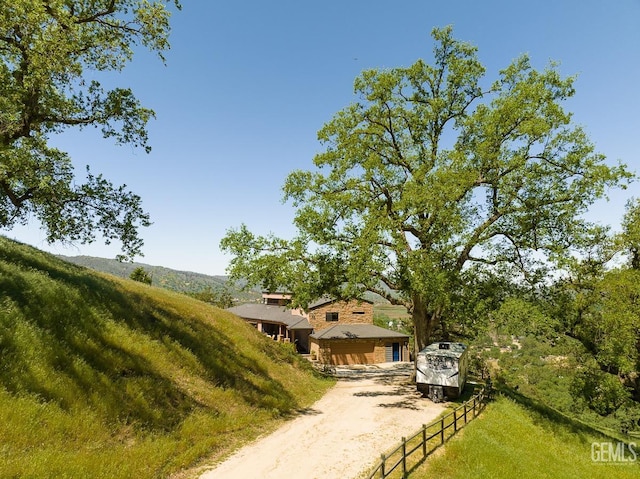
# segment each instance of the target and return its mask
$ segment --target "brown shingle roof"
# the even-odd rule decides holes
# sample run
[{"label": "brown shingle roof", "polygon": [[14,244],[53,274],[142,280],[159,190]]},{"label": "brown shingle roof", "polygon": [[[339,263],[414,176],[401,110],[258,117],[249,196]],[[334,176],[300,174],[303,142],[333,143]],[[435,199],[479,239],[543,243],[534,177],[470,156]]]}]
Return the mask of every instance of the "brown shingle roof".
[{"label": "brown shingle roof", "polygon": [[290,329],[313,329],[307,319],[301,316],[292,314],[291,311],[282,306],[276,305],[268,305],[261,303],[248,303],[226,309],[244,319],[265,321],[269,322],[282,324],[286,326]]},{"label": "brown shingle roof", "polygon": [[370,324],[346,324],[342,325],[336,325],[311,334],[310,337],[317,339],[357,339],[402,338],[409,339],[408,335],[399,332],[393,331]]}]

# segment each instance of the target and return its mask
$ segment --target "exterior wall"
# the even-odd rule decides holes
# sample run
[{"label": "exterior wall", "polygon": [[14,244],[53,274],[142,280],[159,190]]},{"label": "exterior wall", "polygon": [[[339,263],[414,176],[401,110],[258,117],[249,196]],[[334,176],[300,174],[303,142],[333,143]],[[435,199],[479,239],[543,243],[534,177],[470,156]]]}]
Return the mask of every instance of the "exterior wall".
[{"label": "exterior wall", "polygon": [[[365,301],[342,301],[324,304],[308,312],[308,321],[316,332],[338,324],[373,324],[373,305]],[[338,313],[338,321],[326,321],[326,313]],[[354,314],[357,312],[362,314]]]},{"label": "exterior wall", "polygon": [[389,362],[387,355],[387,347],[391,347],[392,343],[399,343],[399,361],[405,362],[410,360],[409,351],[408,340],[404,338],[386,338],[376,340],[375,357],[375,363]]},{"label": "exterior wall", "polygon": [[409,355],[408,342],[405,338],[391,339],[335,340],[326,340],[310,338],[310,351],[312,356],[322,362],[328,362],[334,365],[371,364],[375,364],[387,362],[386,356],[387,346],[395,342],[400,344],[400,361],[409,361]]},{"label": "exterior wall", "polygon": [[268,304],[280,304],[284,305],[287,301],[291,299],[291,295],[287,293],[274,292],[276,293],[263,292],[262,295],[263,303]]},{"label": "exterior wall", "polygon": [[320,346],[317,339],[309,338],[309,351],[311,355],[312,359],[317,359],[317,360],[321,359],[321,353]]}]

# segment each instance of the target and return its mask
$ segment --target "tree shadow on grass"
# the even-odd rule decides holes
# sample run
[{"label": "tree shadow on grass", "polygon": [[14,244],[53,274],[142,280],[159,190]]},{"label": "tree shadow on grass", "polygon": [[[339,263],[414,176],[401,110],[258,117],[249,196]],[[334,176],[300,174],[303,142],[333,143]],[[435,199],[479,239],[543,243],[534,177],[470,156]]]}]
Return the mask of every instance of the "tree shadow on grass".
[{"label": "tree shadow on grass", "polygon": [[561,427],[578,437],[585,443],[591,443],[594,436],[603,438],[609,441],[619,441],[619,438],[608,434],[591,426],[569,416],[537,400],[523,395],[516,390],[502,383],[496,386],[497,391],[504,396],[509,398],[534,413],[533,420],[535,424],[540,425],[546,428],[551,427]]},{"label": "tree shadow on grass", "polygon": [[[197,373],[214,387],[233,390],[240,400],[251,406],[281,414],[297,407],[295,400],[282,384],[273,378],[261,362],[241,352],[237,344],[216,327],[216,323],[196,316],[184,316],[179,309],[172,310],[158,306],[149,295],[127,291],[117,283],[30,247],[0,237],[0,354],[2,362],[0,385],[12,393],[34,395],[45,401],[55,401],[64,409],[79,405],[99,408],[108,421],[129,423],[153,430],[164,430],[176,427],[194,408],[205,407],[215,410],[216,405],[203,405],[164,371],[141,354],[135,353],[134,341],[142,341],[151,348],[160,349],[174,361],[185,360],[181,367],[194,369],[192,363],[195,357]],[[273,361],[279,360],[277,346],[265,343],[262,351]],[[113,324],[121,331],[130,331],[130,337],[114,339]],[[247,328],[247,334],[256,334]]]}]

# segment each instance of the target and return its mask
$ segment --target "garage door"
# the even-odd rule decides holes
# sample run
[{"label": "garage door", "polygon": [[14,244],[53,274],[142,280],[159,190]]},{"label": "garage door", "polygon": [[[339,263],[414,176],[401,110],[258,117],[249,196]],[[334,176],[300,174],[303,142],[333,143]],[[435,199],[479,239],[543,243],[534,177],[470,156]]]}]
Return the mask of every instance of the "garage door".
[{"label": "garage door", "polygon": [[375,342],[360,342],[341,341],[330,343],[331,358],[332,364],[338,365],[359,364],[371,364],[375,363],[375,357],[374,353],[375,347]]}]

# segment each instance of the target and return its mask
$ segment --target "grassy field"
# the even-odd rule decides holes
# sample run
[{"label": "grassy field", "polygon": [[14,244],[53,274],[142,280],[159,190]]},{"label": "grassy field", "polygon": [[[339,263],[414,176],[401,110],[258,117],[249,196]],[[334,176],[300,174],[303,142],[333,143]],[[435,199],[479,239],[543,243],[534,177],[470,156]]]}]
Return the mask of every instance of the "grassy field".
[{"label": "grassy field", "polygon": [[[640,477],[640,448],[632,445],[632,449],[619,444],[618,439],[611,438],[529,401],[519,402],[500,396],[496,401],[489,404],[483,414],[464,428],[460,433],[419,467],[410,474],[410,479],[435,478],[447,479],[468,478],[517,479],[572,478],[608,479],[612,478],[629,479]],[[623,452],[627,461],[621,461]]]},{"label": "grassy field", "polygon": [[230,314],[184,295],[91,271],[60,260],[38,250],[0,237],[0,478],[165,478],[208,457],[220,457],[240,444],[277,425],[284,418],[320,397],[333,382],[320,377],[287,345],[275,343]]},{"label": "grassy field", "polygon": [[412,334],[411,320],[411,316],[407,311],[405,307],[400,305],[394,305],[386,303],[374,303],[374,324],[375,324],[381,327],[398,330],[407,334]]}]

